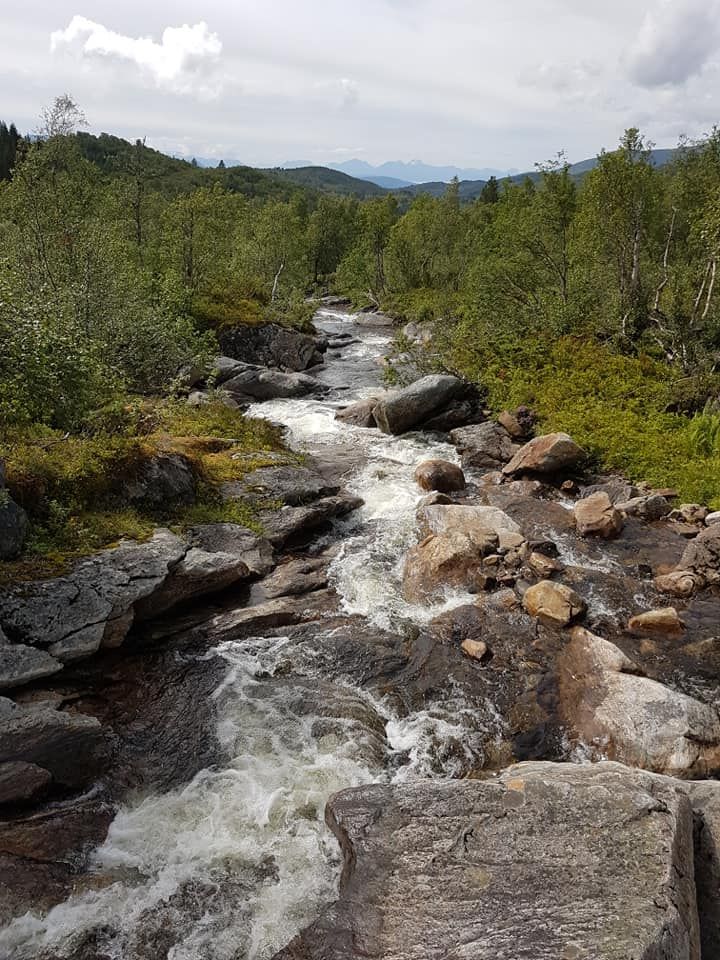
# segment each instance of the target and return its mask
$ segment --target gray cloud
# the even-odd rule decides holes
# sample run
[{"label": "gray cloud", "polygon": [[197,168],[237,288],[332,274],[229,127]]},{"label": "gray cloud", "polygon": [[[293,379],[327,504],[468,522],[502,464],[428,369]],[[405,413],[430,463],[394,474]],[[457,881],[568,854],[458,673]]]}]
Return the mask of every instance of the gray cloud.
[{"label": "gray cloud", "polygon": [[636,84],[648,88],[681,84],[701,72],[712,55],[716,53],[720,42],[718,19],[720,6],[716,0],[658,0],[646,14],[636,38],[627,52],[625,60],[628,76]]}]

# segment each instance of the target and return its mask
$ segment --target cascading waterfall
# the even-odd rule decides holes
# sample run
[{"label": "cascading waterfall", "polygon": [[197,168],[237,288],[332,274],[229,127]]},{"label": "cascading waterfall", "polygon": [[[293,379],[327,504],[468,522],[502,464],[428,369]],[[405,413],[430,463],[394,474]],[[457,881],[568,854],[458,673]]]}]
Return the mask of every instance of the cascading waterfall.
[{"label": "cascading waterfall", "polygon": [[[279,667],[292,651],[292,638],[272,636],[226,643],[217,651],[227,662],[227,674],[215,693],[218,737],[227,758],[220,767],[202,771],[188,785],[170,792],[129,797],[112,824],[105,843],[92,855],[97,884],[40,916],[29,913],[0,930],[0,954],[23,960],[93,955],[119,960],[265,960],[290,940],[335,895],[340,863],[338,845],[323,823],[324,802],[336,790],[382,779],[458,775],[464,766],[455,753],[441,749],[450,741],[460,743],[470,766],[473,749],[471,710],[460,701],[398,717],[388,706],[349,684],[288,676]],[[328,361],[320,376],[332,389],[324,399],[274,401],[254,406],[250,412],[285,425],[294,448],[312,453],[354,446],[361,466],[346,486],[364,499],[366,505],[348,520],[338,522],[334,536],[341,544],[330,570],[343,613],[359,614],[381,629],[426,621],[443,610],[407,604],[400,589],[404,553],[415,540],[415,510],[421,495],[412,477],[416,464],[432,456],[456,461],[455,449],[419,434],[396,438],[342,424],[333,419],[337,408],[379,389],[380,359],[389,337],[355,327],[351,316],[321,310],[317,326],[331,333],[349,329],[358,340]],[[329,699],[340,706],[329,726],[325,707]],[[467,602],[467,596],[449,594],[446,608]],[[320,626],[312,642],[320,649],[324,636]],[[81,951],[90,942],[95,953]]]}]

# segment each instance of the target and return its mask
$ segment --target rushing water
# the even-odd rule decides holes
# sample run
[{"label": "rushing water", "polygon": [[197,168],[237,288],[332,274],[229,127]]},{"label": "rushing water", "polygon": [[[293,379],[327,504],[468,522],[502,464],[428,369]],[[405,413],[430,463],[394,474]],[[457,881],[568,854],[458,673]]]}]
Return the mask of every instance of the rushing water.
[{"label": "rushing water", "polygon": [[[105,842],[93,855],[92,870],[98,881],[42,916],[28,913],[0,931],[0,955],[19,958],[99,956],[122,960],[264,960],[285,944],[334,897],[339,871],[339,850],[323,821],[324,802],[336,790],[372,781],[462,773],[464,759],[445,747],[458,742],[472,762],[473,738],[469,706],[459,702],[401,717],[360,689],[319,676],[287,677],[282,668],[293,645],[291,632],[285,637],[258,637],[224,644],[217,652],[227,661],[227,673],[216,693],[217,736],[228,759],[220,766],[200,772],[190,784],[170,792],[130,797],[115,818]],[[382,332],[356,327],[351,316],[321,310],[317,326],[331,333],[349,331],[357,341],[331,354],[320,376],[332,389],[324,399],[276,401],[256,405],[250,412],[285,425],[294,448],[343,458],[359,465],[347,484],[366,504],[348,519],[337,523],[334,536],[342,542],[330,570],[344,613],[361,615],[381,629],[426,621],[443,609],[408,605],[400,590],[403,556],[415,539],[415,511],[420,495],[412,477],[415,465],[433,455],[456,461],[455,449],[419,434],[396,438],[342,424],[333,418],[338,407],[381,389],[381,359],[390,338]],[[465,596],[449,594],[446,608],[468,600]],[[320,626],[311,642],[320,649],[325,638]]]}]

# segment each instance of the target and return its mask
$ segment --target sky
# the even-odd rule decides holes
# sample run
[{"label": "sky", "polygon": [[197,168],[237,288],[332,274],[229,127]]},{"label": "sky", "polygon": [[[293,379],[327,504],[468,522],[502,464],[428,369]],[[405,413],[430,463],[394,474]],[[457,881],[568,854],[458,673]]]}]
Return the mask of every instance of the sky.
[{"label": "sky", "polygon": [[80,3],[76,0],[5,0],[0,5],[0,117],[26,131],[37,129],[40,110],[61,93],[71,94],[86,114],[91,132],[107,131],[132,139],[140,137],[165,152],[271,166],[294,160],[337,162],[356,157],[371,162],[420,159],[428,163],[526,169],[563,151],[575,162],[615,145],[625,127],[637,126],[659,146],[673,146],[681,134],[697,138],[720,120],[720,0],[513,0],[512,4],[486,0],[221,0],[122,0]]}]

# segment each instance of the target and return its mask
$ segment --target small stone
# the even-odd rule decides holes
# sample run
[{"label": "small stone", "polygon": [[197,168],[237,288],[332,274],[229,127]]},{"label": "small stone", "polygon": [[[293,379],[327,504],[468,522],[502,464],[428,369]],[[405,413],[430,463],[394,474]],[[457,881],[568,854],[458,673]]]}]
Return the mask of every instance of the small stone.
[{"label": "small stone", "polygon": [[545,580],[527,589],[523,598],[523,606],[527,613],[535,617],[542,623],[551,627],[565,627],[586,612],[586,603],[575,591],[563,584]]},{"label": "small stone", "polygon": [[514,476],[525,473],[549,475],[556,474],[564,470],[572,470],[580,466],[587,458],[585,451],[566,433],[556,433],[537,437],[524,445],[501,471],[507,476]]},{"label": "small stone", "polygon": [[661,637],[676,637],[682,635],[686,628],[677,611],[674,607],[669,607],[645,612],[631,618],[628,624],[628,630],[638,636]]},{"label": "small stone", "polygon": [[660,592],[665,593],[681,598],[687,598],[693,595],[700,585],[699,578],[694,575],[691,571],[681,570],[677,570],[663,575],[657,576],[654,581],[656,587]]},{"label": "small stone", "polygon": [[623,528],[623,521],[621,513],[613,505],[607,493],[599,492],[579,501],[575,506],[574,513],[577,530],[581,536],[598,536],[606,539],[617,536]]},{"label": "small stone", "polygon": [[561,563],[553,558],[549,557],[537,552],[532,552],[528,559],[528,566],[533,574],[544,580],[549,580],[554,574],[562,571],[563,567]]},{"label": "small stone", "polygon": [[485,657],[488,651],[487,645],[484,642],[470,639],[465,639],[461,644],[461,648],[464,652],[468,656],[479,661]]},{"label": "small stone", "polygon": [[710,526],[720,522],[720,511],[713,511],[715,512],[708,513],[705,518],[705,525]]}]

